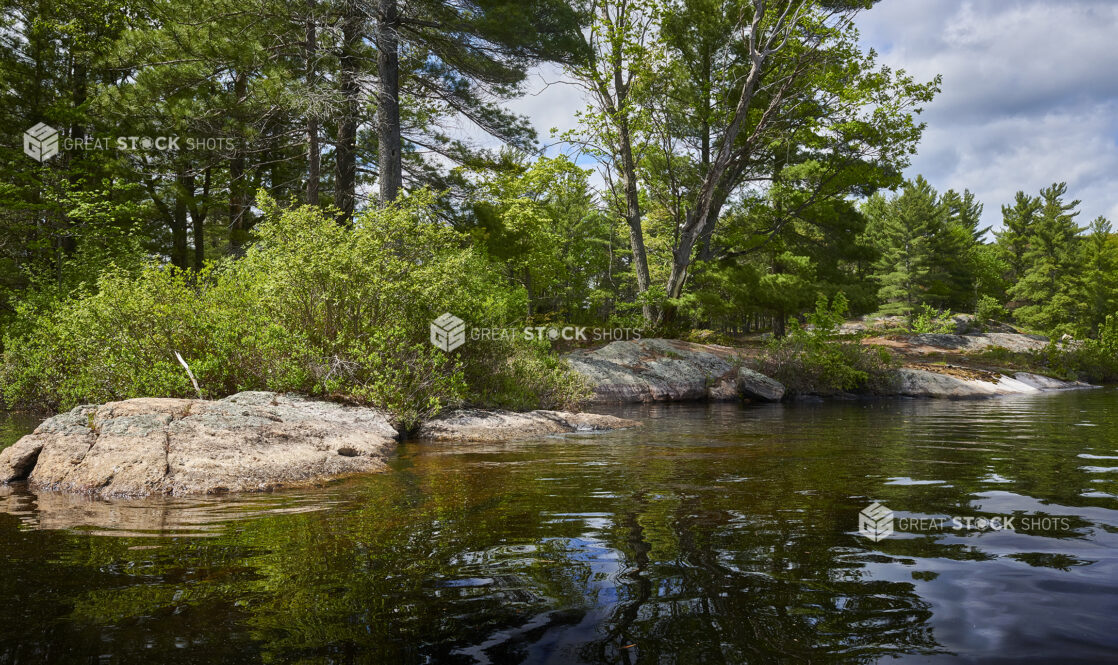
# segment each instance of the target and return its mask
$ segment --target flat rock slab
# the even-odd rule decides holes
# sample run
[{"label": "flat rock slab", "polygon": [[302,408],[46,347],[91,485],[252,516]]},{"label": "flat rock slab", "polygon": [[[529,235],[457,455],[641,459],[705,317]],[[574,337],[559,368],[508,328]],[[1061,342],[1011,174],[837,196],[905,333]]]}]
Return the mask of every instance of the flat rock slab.
[{"label": "flat rock slab", "polygon": [[255,491],[309,484],[337,476],[385,469],[385,457],[395,448],[397,434],[383,413],[375,409],[342,405],[267,392],[243,392],[218,401],[162,398],[139,398],[97,406],[81,406],[46,420],[33,432],[0,453],[0,482],[27,480],[30,488],[112,496],[184,495]]},{"label": "flat rock slab", "polygon": [[676,340],[650,338],[638,340],[616,341],[596,350],[577,350],[566,355],[564,360],[588,381],[594,392],[593,401],[600,403],[623,403],[698,400],[726,400],[744,397],[762,401],[778,401],[784,397],[785,387],[775,380],[744,367],[738,351],[729,347],[693,343]]},{"label": "flat rock slab", "polygon": [[974,334],[953,334],[927,333],[893,336],[886,338],[865,338],[862,343],[886,346],[905,350],[915,353],[936,353],[945,351],[963,353],[977,352],[995,348],[1003,348],[1009,351],[1021,353],[1040,351],[1047,347],[1050,342],[1047,337],[1018,333],[991,332]]},{"label": "flat rock slab", "polygon": [[522,413],[506,411],[487,411],[466,409],[449,412],[423,424],[418,431],[418,438],[436,441],[457,441],[496,442],[535,437],[543,435],[577,432],[607,431],[641,426],[641,422],[607,415],[540,410]]},{"label": "flat rock slab", "polygon": [[1068,382],[1040,375],[1021,372],[1011,376],[987,373],[983,376],[970,377],[958,374],[903,367],[897,371],[898,381],[897,394],[906,396],[957,399],[962,399],[1038,393],[1046,391],[1089,388],[1094,386],[1079,382]]}]

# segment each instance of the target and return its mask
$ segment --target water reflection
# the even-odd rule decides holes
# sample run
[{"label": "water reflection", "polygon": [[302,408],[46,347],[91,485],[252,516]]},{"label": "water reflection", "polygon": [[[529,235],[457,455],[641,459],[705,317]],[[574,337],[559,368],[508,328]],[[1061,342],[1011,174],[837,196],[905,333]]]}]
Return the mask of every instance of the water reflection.
[{"label": "water reflection", "polygon": [[329,509],[334,502],[320,493],[306,494],[297,492],[246,496],[233,501],[216,497],[193,497],[189,498],[159,497],[136,499],[105,499],[73,494],[29,491],[23,482],[9,486],[0,486],[0,511],[20,518],[23,527],[43,529],[69,529],[97,535],[148,537],[189,536],[216,536],[226,531],[232,523],[269,515],[315,511]]},{"label": "water reflection", "polygon": [[[768,663],[1026,659],[1098,662],[1118,650],[1113,628],[1118,602],[1118,475],[1106,470],[1118,453],[1118,392],[1093,392],[972,402],[899,401],[781,406],[659,406],[618,411],[647,421],[642,431],[549,438],[481,446],[408,444],[387,474],[346,480],[315,490],[240,498],[109,503],[13,490],[0,498],[0,544],[7,564],[0,576],[0,662],[65,662],[111,654],[109,660],[323,662]],[[909,531],[874,544],[856,534],[857,512],[876,499],[904,517],[1035,515],[1067,518],[1034,531]]]}]

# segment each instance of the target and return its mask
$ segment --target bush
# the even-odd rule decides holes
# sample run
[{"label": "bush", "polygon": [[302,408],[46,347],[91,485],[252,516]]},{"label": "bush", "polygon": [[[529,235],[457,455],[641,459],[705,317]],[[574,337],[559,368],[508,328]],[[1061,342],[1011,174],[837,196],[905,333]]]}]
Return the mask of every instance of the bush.
[{"label": "bush", "polygon": [[848,307],[845,297],[840,292],[829,306],[824,296],[820,296],[817,302],[815,312],[808,317],[811,329],[794,326],[787,337],[771,341],[758,363],[759,371],[780,381],[793,393],[826,395],[850,391],[883,391],[892,384],[894,364],[888,352],[883,348],[863,345],[856,341],[845,340],[836,331],[846,316]]},{"label": "bush", "polygon": [[726,346],[737,346],[741,344],[741,341],[731,334],[705,329],[692,329],[685,332],[679,336],[680,340],[702,344],[714,344]]},{"label": "bush", "polygon": [[1118,382],[1118,315],[1111,315],[1099,326],[1096,338],[1069,342],[1052,341],[1043,350],[1028,352],[1013,352],[998,346],[969,356],[973,359],[985,364],[1049,375],[1068,380],[1079,380],[1096,383]]},{"label": "bush", "polygon": [[1065,376],[1096,383],[1118,382],[1118,314],[1113,314],[1106,317],[1104,323],[1100,324],[1095,338],[1086,340],[1076,345],[1061,345],[1054,343],[1049,345],[1044,352],[1052,366]]},{"label": "bush", "polygon": [[922,304],[919,310],[913,310],[911,317],[910,329],[914,333],[931,333],[952,334],[956,332],[956,327],[952,317],[952,312],[948,309],[941,312],[926,304]]},{"label": "bush", "polygon": [[49,306],[24,306],[19,312],[21,334],[6,337],[0,375],[4,401],[10,406],[61,409],[83,402],[99,402],[142,396],[193,396],[194,389],[174,353],[181,353],[197,377],[204,396],[214,398],[249,389],[300,392],[385,408],[407,429],[447,407],[468,403],[486,407],[532,408],[576,405],[587,391],[546,347],[514,339],[498,344],[468,344],[449,354],[429,344],[429,321],[448,311],[472,325],[501,326],[524,315],[526,298],[522,289],[499,281],[498,272],[459,233],[427,217],[428,200],[421,195],[392,207],[368,212],[347,229],[314,207],[283,210],[266,197],[258,202],[267,219],[257,227],[258,240],[240,260],[229,260],[196,274],[152,264],[135,275],[110,271],[95,288]]},{"label": "bush", "polygon": [[466,380],[471,387],[471,397],[474,402],[516,410],[528,410],[538,408],[569,410],[578,408],[587,401],[591,393],[590,388],[581,375],[573,371],[552,351],[546,341],[494,340],[483,347],[465,367]]},{"label": "bush", "polygon": [[984,328],[994,321],[1002,321],[1008,318],[1008,313],[1004,307],[994,298],[988,295],[984,295],[978,300],[975,311],[975,317],[980,325]]}]

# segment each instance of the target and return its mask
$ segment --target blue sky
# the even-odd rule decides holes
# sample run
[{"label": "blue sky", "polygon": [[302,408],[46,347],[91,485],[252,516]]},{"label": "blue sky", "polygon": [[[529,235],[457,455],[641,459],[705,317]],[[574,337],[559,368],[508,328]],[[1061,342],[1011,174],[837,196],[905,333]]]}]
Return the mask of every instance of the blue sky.
[{"label": "blue sky", "polygon": [[[942,73],[944,90],[926,109],[922,118],[929,125],[907,175],[923,174],[938,190],[970,188],[985,205],[984,224],[1000,227],[1000,205],[1011,202],[1017,189],[1033,193],[1055,181],[1068,181],[1070,196],[1082,200],[1080,225],[1101,214],[1118,223],[1118,2],[1111,0],[885,0],[858,19],[864,44],[877,50],[882,64],[905,69],[923,81]],[[535,71],[527,95],[510,106],[531,118],[545,139],[551,127],[569,128],[583,103],[580,89],[560,83],[562,76],[554,67]]]}]

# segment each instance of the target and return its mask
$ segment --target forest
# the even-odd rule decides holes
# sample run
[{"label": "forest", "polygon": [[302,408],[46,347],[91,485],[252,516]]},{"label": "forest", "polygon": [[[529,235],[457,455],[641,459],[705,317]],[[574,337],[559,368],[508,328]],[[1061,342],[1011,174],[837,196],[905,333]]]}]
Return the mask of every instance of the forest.
[{"label": "forest", "polygon": [[[190,395],[196,392],[175,354],[185,357],[208,397],[249,389],[298,390],[386,406],[410,423],[459,402],[526,408],[577,403],[581,389],[546,342],[511,340],[444,353],[427,343],[427,323],[447,311],[475,325],[577,324],[641,328],[646,336],[728,339],[763,332],[781,340],[823,304],[840,300],[850,315],[942,316],[961,312],[1056,338],[1118,338],[1118,237],[1107,219],[1081,220],[1075,194],[1061,181],[1009,201],[978,201],[971,191],[942,190],[905,174],[925,128],[919,115],[943,84],[883,66],[860,42],[855,20],[872,0],[54,0],[10,0],[0,15],[0,157],[6,173],[0,185],[0,395],[8,407],[50,408],[141,395]],[[555,67],[584,103],[575,129],[538,136],[530,119],[508,110],[539,66]],[[981,225],[983,205],[1001,206],[1001,229]]]}]

